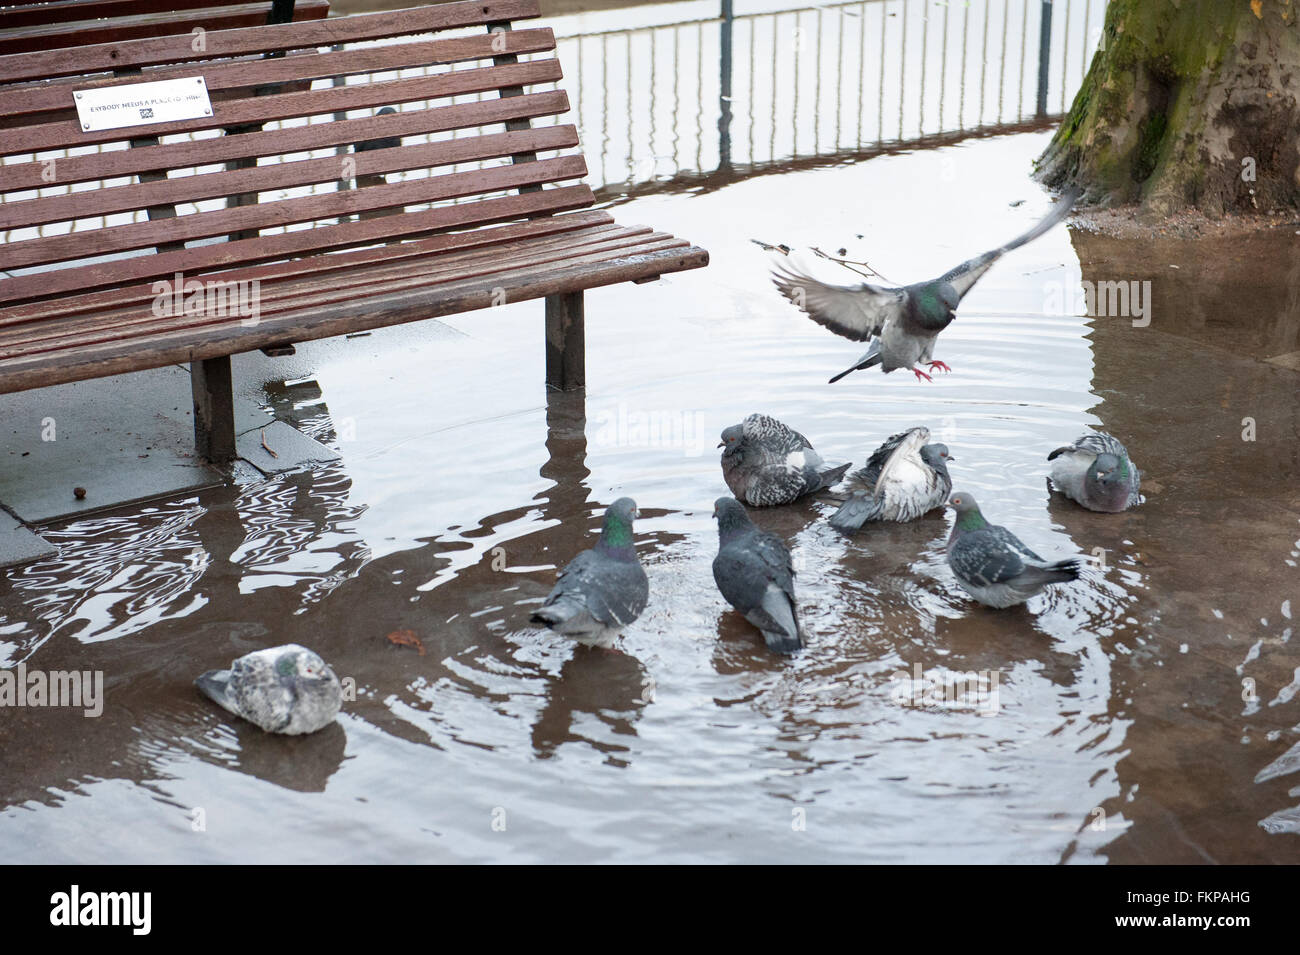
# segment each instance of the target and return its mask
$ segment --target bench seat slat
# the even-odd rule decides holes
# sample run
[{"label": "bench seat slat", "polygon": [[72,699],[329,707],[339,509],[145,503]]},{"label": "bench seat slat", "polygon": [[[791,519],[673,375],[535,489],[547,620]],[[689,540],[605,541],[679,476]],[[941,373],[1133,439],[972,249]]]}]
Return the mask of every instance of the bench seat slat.
[{"label": "bench seat slat", "polygon": [[[252,327],[242,326],[238,317],[211,321],[196,320],[130,339],[130,349],[124,352],[121,336],[43,351],[31,344],[26,354],[0,356],[0,393],[25,387],[38,375],[43,385],[118,372],[124,359],[137,369],[199,359],[229,352],[229,340],[240,339],[240,351],[286,341],[302,341],[487,307],[502,290],[508,303],[698,267],[707,261],[707,253],[680,240],[668,240],[572,257],[540,268],[529,264],[476,277],[459,277],[440,285],[436,296],[425,286],[366,297],[353,297],[324,306],[298,309],[264,318]],[[52,321],[44,326],[54,333],[57,323]]]},{"label": "bench seat slat", "polygon": [[178,78],[202,73],[208,92],[247,89],[262,85],[456,63],[490,58],[501,53],[513,55],[541,53],[555,49],[554,33],[550,28],[515,29],[498,38],[487,34],[360,48],[304,56],[300,51],[284,57],[228,60],[204,64],[150,68],[141,74],[127,77],[112,76],[91,80],[74,76],[39,83],[17,84],[0,89],[0,117],[28,116],[72,107],[72,91]]},{"label": "bench seat slat", "polygon": [[[386,266],[350,269],[334,274],[325,286],[315,277],[260,282],[259,295],[260,317],[324,306],[339,300],[344,290],[349,298],[385,295],[416,288],[435,290],[442,284],[528,268],[538,269],[548,264],[603,261],[613,253],[628,255],[688,246],[685,241],[643,226],[604,228],[521,242],[454,255],[440,254],[403,261],[401,268]],[[152,311],[153,295],[133,306],[88,316],[30,323],[0,330],[0,359],[30,352],[105,341],[226,320],[220,317],[155,316]]]},{"label": "bench seat slat", "polygon": [[543,59],[425,76],[213,102],[213,116],[133,128],[127,133],[120,129],[85,132],[75,119],[0,131],[0,155],[9,155],[118,142],[131,135],[158,136],[325,115],[352,110],[396,105],[401,103],[440,99],[454,95],[476,93],[559,81],[563,74],[556,59]]},{"label": "bench seat slat", "polygon": [[232,56],[283,51],[352,42],[531,18],[539,15],[537,0],[464,0],[460,2],[438,3],[406,10],[360,14],[311,22],[269,25],[207,32],[204,51],[193,50],[190,34],[143,39],[32,53],[18,53],[0,57],[0,83],[15,82]]},{"label": "bench seat slat", "polygon": [[[181,29],[173,12],[155,12],[105,19],[87,19],[6,29],[0,27],[0,55],[5,55],[109,43],[181,34],[190,35],[190,26]],[[268,1],[219,7],[213,6],[194,10],[192,24],[210,30],[225,30],[266,24],[271,5]],[[297,0],[294,7],[294,20],[298,22],[323,19],[328,16],[329,7],[328,0]]]},{"label": "bench seat slat", "polygon": [[[503,247],[510,248],[516,242],[536,237],[562,237],[568,234],[586,234],[620,228],[604,210],[584,210],[575,212],[460,232],[444,233],[422,239],[240,268],[206,274],[206,278],[270,281],[309,277],[315,281],[332,280],[336,271],[379,263],[400,263],[407,258],[460,250]],[[121,308],[151,301],[154,295],[152,282],[95,292],[70,295],[13,306],[0,313],[0,329],[29,322],[95,312],[107,315]]]}]

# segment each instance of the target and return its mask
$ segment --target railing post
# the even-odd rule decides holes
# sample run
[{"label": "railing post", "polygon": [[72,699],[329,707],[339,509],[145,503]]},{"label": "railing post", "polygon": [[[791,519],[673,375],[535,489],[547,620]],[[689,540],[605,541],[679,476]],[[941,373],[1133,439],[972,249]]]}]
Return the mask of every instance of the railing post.
[{"label": "railing post", "polygon": [[1046,115],[1047,111],[1048,81],[1052,26],[1052,0],[1041,0],[1039,64],[1036,109],[1036,116],[1041,117]]},{"label": "railing post", "polygon": [[721,0],[720,47],[720,114],[718,123],[719,135],[719,168],[725,170],[731,168],[731,133],[730,128],[732,119],[733,27],[734,19],[733,0]]}]

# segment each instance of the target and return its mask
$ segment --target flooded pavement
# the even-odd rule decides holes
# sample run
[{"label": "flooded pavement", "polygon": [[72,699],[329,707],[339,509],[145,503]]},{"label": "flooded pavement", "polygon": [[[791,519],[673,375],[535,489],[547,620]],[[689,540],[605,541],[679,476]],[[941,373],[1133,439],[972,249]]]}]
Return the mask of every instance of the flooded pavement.
[{"label": "flooded pavement", "polygon": [[[1299,254],[1292,228],[1223,244],[1127,242],[1060,227],[1002,260],[973,290],[936,351],[955,371],[928,384],[872,372],[826,384],[859,350],[800,316],[768,283],[769,257],[748,239],[846,249],[897,282],[927,277],[1023,231],[1049,204],[1027,173],[1050,133],[1035,132],[633,200],[619,211],[709,248],[709,269],[588,294],[586,396],[543,391],[541,302],[306,345],[279,364],[236,360],[236,376],[270,367],[272,380],[245,380],[245,390],[343,455],[334,466],[128,507],[45,530],[60,556],[4,572],[0,588],[0,657],[7,668],[103,671],[103,715],[36,707],[0,710],[0,841],[10,862],[532,861],[1285,862],[1300,859],[1300,655],[1292,635],[1300,545],[1298,372],[1268,359],[1300,349]],[[825,498],[753,513],[793,547],[807,650],[779,659],[714,590],[712,500],[725,492],[715,448],[719,431],[753,411],[773,413],[808,435],[829,462],[862,461],[888,434],[923,423],[952,448],[954,482],[1045,557],[1094,556],[1084,579],[1004,612],[975,606],[955,584],[943,558],[950,517],[871,527],[850,541],[826,525],[835,505]],[[527,622],[561,565],[594,540],[604,506],[625,493],[639,501],[638,548],[650,576],[651,604],[613,653],[578,649]],[[358,688],[334,727],[308,738],[276,738],[227,717],[192,688],[194,676],[253,649],[289,641],[313,647]],[[1092,427],[1121,436],[1144,473],[1145,504],[1123,515],[1090,514],[1046,491],[1047,452]],[[1081,282],[1151,280],[1149,324],[1123,316],[1087,319],[1060,297]],[[411,629],[426,652],[386,639]],[[985,682],[940,692],[968,672]]]}]

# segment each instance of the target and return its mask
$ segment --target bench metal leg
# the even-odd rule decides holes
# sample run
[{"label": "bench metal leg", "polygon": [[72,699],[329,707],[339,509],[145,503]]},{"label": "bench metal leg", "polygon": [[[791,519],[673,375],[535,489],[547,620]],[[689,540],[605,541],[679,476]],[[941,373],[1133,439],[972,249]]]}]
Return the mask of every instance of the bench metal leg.
[{"label": "bench metal leg", "polygon": [[216,464],[227,464],[236,457],[233,389],[230,356],[224,356],[190,363],[194,414],[194,423],[197,455],[201,458]]},{"label": "bench metal leg", "polygon": [[576,390],[585,387],[585,352],[584,299],[582,291],[548,296],[545,300],[546,349],[546,382],[548,387],[562,391]]}]

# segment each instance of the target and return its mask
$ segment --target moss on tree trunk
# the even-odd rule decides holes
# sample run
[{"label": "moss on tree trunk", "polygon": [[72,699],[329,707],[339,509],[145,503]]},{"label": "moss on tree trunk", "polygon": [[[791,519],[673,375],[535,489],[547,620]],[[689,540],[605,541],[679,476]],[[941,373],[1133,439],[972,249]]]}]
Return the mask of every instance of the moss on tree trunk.
[{"label": "moss on tree trunk", "polygon": [[1214,217],[1230,210],[1270,210],[1300,206],[1300,0],[1110,0],[1100,46],[1071,109],[1039,163],[1039,176],[1051,186],[1082,186],[1087,200],[1104,206],[1138,203],[1155,214],[1166,215],[1192,205]]}]

